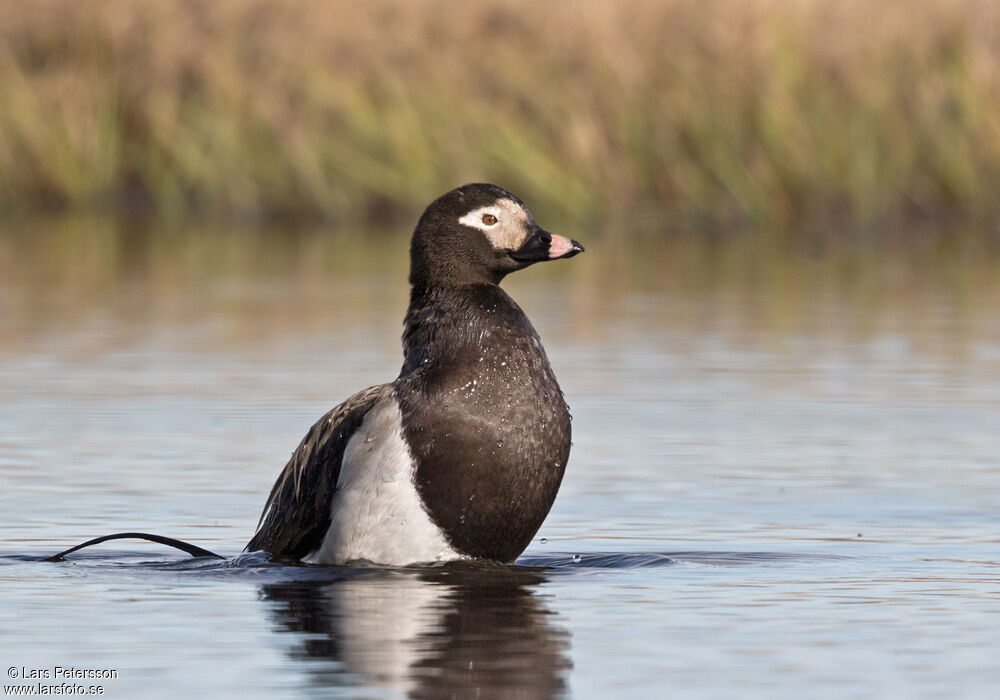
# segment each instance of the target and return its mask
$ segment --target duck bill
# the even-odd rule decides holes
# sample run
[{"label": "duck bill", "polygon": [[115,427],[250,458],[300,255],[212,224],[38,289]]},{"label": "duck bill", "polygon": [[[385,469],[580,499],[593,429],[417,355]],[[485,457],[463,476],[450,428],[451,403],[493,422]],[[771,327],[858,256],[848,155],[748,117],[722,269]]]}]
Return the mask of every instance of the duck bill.
[{"label": "duck bill", "polygon": [[512,258],[518,261],[527,263],[570,258],[585,250],[583,246],[578,242],[560,235],[551,233],[539,227],[528,237],[519,249],[509,254]]}]

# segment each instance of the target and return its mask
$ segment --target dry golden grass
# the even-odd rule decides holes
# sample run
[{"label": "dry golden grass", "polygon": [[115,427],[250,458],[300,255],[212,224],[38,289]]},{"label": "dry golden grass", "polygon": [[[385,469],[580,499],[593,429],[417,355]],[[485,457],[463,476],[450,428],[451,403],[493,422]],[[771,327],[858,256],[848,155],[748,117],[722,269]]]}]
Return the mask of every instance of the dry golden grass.
[{"label": "dry golden grass", "polygon": [[0,4],[0,210],[149,208],[160,214],[283,215],[364,220],[414,211],[438,193],[467,180],[493,180],[521,194],[538,213],[583,222],[613,218],[635,221],[637,229],[674,221],[782,227],[832,221],[847,228],[917,218],[955,218],[988,223],[1000,213],[1000,7],[989,0],[717,0],[455,3],[436,0],[352,3],[213,0],[38,0]]}]

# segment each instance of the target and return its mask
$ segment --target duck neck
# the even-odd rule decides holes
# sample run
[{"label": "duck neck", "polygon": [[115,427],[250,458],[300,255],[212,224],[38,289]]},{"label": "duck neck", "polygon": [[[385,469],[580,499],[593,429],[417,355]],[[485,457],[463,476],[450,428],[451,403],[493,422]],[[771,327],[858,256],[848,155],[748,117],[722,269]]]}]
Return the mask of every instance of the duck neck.
[{"label": "duck neck", "polygon": [[414,284],[411,289],[410,302],[404,322],[403,344],[404,354],[403,375],[440,358],[453,355],[479,342],[491,314],[487,309],[509,301],[509,297],[494,283],[475,283],[474,284],[441,286],[428,284]]}]

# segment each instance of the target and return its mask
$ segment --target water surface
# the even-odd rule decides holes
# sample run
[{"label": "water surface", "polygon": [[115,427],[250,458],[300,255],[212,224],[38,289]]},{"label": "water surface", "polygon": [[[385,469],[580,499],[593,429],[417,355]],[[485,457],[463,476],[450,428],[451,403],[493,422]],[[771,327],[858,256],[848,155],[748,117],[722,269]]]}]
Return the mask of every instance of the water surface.
[{"label": "water surface", "polygon": [[[114,668],[120,677],[103,682],[108,697],[173,697],[186,692],[248,697],[804,697],[991,697],[1000,680],[1000,555],[1000,267],[987,255],[931,243],[919,248],[782,252],[748,236],[722,240],[668,233],[659,242],[628,246],[610,230],[573,261],[532,268],[504,283],[536,324],[573,411],[574,449],[559,500],[535,541],[515,567],[479,566],[400,569],[276,566],[258,555],[240,556],[275,476],[312,421],[355,390],[394,378],[400,363],[399,335],[406,294],[406,238],[379,231],[277,231],[32,222],[0,231],[0,648],[4,668]],[[228,556],[225,562],[194,560],[147,543],[113,542],[56,565],[36,560],[83,539],[118,530],[144,530],[186,539]]]}]

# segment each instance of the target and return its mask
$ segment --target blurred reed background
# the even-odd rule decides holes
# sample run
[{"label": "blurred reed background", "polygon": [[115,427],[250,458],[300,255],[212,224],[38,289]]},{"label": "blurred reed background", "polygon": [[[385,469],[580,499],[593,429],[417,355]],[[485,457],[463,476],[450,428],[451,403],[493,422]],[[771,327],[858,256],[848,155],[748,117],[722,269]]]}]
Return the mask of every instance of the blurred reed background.
[{"label": "blurred reed background", "polygon": [[995,232],[1000,203],[1000,4],[984,0],[708,0],[455,3],[438,0],[351,3],[212,0],[37,1],[0,3],[0,214],[46,211],[136,211],[164,216],[387,222],[418,211],[430,198],[466,180],[492,180],[524,195],[537,215],[636,235],[672,223],[699,227],[754,227],[780,232],[819,226],[828,237],[860,232],[870,236],[923,221],[963,223],[962,232]]}]

